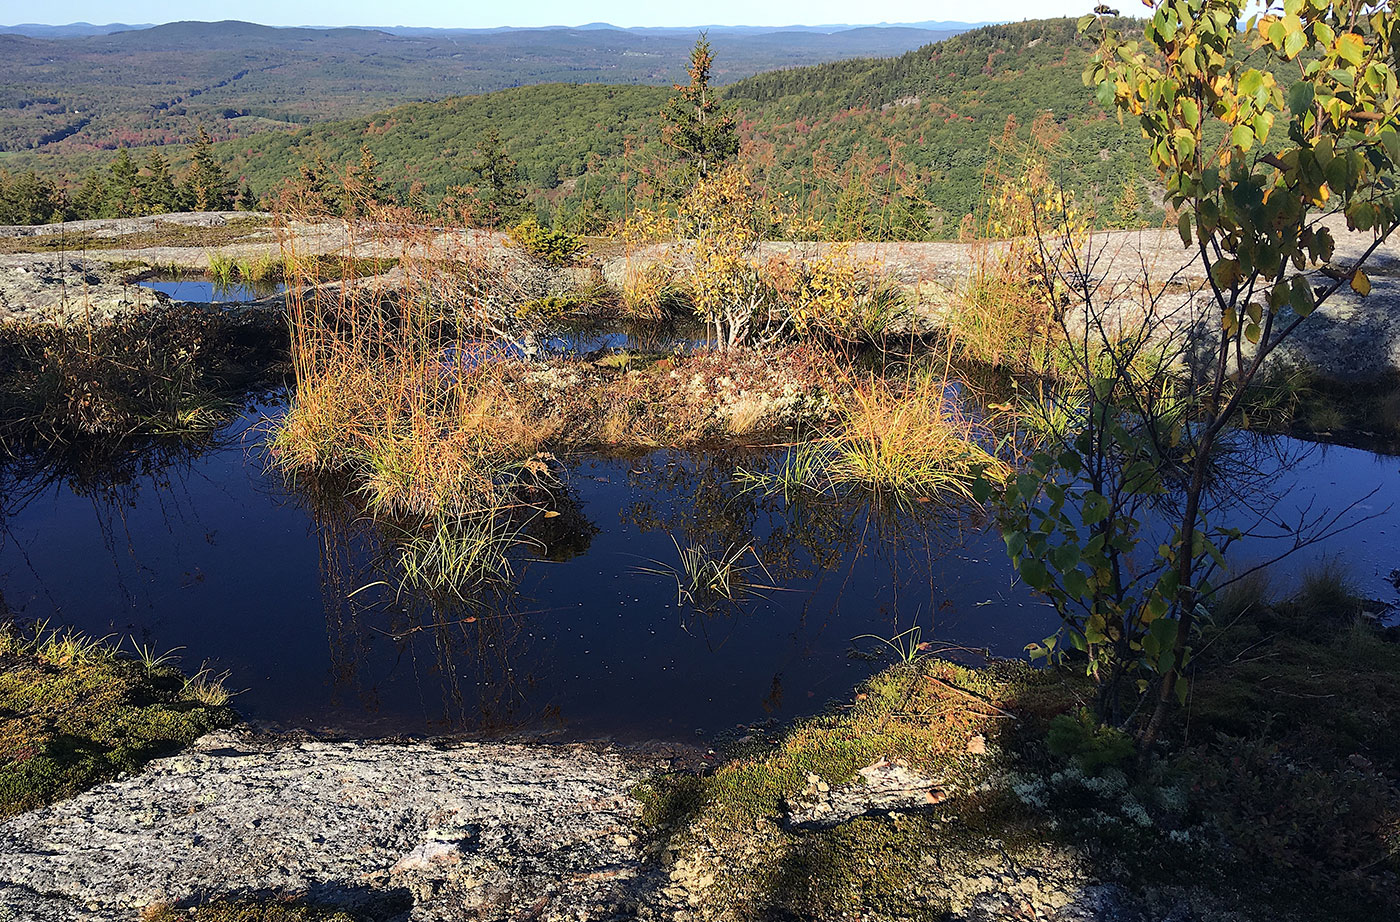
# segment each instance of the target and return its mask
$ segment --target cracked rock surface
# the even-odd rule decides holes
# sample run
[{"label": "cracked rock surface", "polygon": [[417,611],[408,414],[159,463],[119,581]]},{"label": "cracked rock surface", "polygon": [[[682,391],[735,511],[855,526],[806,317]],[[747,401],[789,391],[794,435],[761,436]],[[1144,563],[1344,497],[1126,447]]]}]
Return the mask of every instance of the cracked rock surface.
[{"label": "cracked rock surface", "polygon": [[60,254],[42,253],[13,255],[0,258],[0,321],[60,322],[107,322],[123,314],[155,306],[160,300],[156,293],[124,280],[122,275],[99,261]]},{"label": "cracked rock surface", "polygon": [[633,829],[639,808],[628,792],[642,771],[614,753],[581,747],[476,744],[285,742],[228,730],[207,736],[179,755],[156,761],[136,777],[109,783],[53,806],[18,816],[0,826],[0,919],[4,922],[62,922],[134,919],[150,902],[187,900],[205,894],[277,891],[304,892],[314,900],[372,913],[376,918],[414,920],[517,917],[548,918],[567,907],[572,918],[608,917],[640,887],[645,873]]}]

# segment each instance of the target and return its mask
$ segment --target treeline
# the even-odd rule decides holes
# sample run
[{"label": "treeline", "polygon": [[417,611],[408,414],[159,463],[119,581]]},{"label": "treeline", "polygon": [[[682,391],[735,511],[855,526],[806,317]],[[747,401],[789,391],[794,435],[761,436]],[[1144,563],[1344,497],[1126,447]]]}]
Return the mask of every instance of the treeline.
[{"label": "treeline", "polygon": [[215,153],[211,137],[202,127],[192,148],[188,167],[177,177],[165,156],[155,149],[149,149],[139,162],[127,149],[120,150],[109,168],[90,170],[80,184],[72,185],[42,177],[31,171],[14,175],[0,169],[0,225],[34,225],[69,220],[127,217],[187,211],[221,211],[233,208],[254,209],[259,203],[246,185],[239,192]]}]

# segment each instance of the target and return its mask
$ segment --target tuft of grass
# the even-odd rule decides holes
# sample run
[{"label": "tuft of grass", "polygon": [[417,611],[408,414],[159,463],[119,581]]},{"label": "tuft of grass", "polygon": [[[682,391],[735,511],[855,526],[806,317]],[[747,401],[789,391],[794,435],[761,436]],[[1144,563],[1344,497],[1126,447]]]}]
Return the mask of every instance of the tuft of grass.
[{"label": "tuft of grass", "polygon": [[139,644],[133,637],[131,643],[137,660],[148,675],[165,667],[172,666],[179,660],[175,653],[184,647],[177,647],[162,653],[156,653],[155,648],[145,644]]},{"label": "tuft of grass", "polygon": [[205,664],[197,672],[185,679],[181,692],[181,697],[186,700],[195,702],[210,708],[225,708],[234,696],[224,684],[231,674],[229,671],[216,674]]},{"label": "tuft of grass", "polygon": [[834,424],[788,452],[774,472],[742,473],[749,486],[792,496],[804,489],[817,493],[859,488],[886,495],[901,503],[936,497],[972,498],[972,485],[979,475],[1004,476],[1010,468],[987,447],[991,437],[984,426],[963,412],[954,381],[926,369],[912,370],[903,378],[873,377],[853,385],[838,406]]},{"label": "tuft of grass", "polygon": [[645,320],[662,320],[668,318],[694,316],[694,295],[686,285],[683,275],[673,268],[657,263],[641,263],[635,266],[629,262],[621,289],[621,308],[624,316]]},{"label": "tuft of grass", "polygon": [[244,281],[256,286],[269,284],[280,280],[285,275],[285,267],[282,260],[277,256],[271,253],[264,253],[252,259],[238,261],[238,273]]},{"label": "tuft of grass", "polygon": [[1290,601],[1290,606],[1301,618],[1318,625],[1350,624],[1361,612],[1362,600],[1354,579],[1337,557],[1326,557],[1303,572],[1297,589]]},{"label": "tuft of grass", "polygon": [[238,281],[239,268],[237,260],[220,252],[209,252],[207,256],[208,267],[206,272],[217,290],[226,290],[233,287]]},{"label": "tuft of grass", "polygon": [[853,642],[861,640],[875,640],[895,656],[897,662],[909,665],[914,663],[932,648],[932,644],[923,640],[922,628],[917,622],[909,628],[890,637],[866,633],[852,638]]},{"label": "tuft of grass", "polygon": [[[672,539],[680,561],[676,567],[655,560],[656,567],[638,568],[642,572],[674,579],[677,589],[677,606],[707,613],[714,611],[723,605],[738,605],[747,599],[760,597],[774,586],[754,583],[751,575],[760,572],[771,582],[772,578],[751,545],[731,545],[722,551],[716,552],[702,545],[681,545],[673,534]],[[745,564],[743,559],[752,556],[754,564]]]}]

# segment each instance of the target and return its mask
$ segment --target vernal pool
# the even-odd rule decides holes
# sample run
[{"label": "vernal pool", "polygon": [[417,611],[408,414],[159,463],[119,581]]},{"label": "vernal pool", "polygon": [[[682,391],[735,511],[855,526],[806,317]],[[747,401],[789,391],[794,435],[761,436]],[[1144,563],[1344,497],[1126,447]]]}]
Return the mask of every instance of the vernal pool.
[{"label": "vernal pool", "polygon": [[234,284],[226,285],[207,280],[193,278],[183,279],[157,278],[141,281],[139,286],[168,295],[174,300],[195,303],[244,303],[262,300],[280,293],[286,289],[281,283],[266,284]]},{"label": "vernal pool", "polygon": [[[167,454],[103,478],[46,470],[8,473],[4,496],[0,591],[12,612],[177,651],[185,666],[227,670],[243,716],[279,726],[357,735],[540,733],[570,738],[683,739],[816,712],[882,664],[879,641],[919,624],[923,641],[1014,656],[1056,627],[1055,613],[1015,580],[996,530],[976,511],[921,503],[906,510],[821,499],[791,505],[735,486],[734,470],[756,461],[747,453],[657,453],[629,459],[567,458],[563,464],[569,511],[549,521],[538,549],[521,554],[508,587],[473,604],[438,605],[397,589],[375,529],[361,518],[297,492],[265,468],[262,439],[281,407],[274,403],[244,412],[212,446]],[[1326,554],[1340,555],[1371,597],[1395,599],[1389,580],[1400,530],[1400,458],[1277,440],[1295,455],[1275,476],[1271,522],[1285,524],[1309,505],[1342,509],[1371,494],[1345,516],[1361,523],[1289,559],[1283,580]],[[763,566],[754,595],[705,614],[678,605],[676,581],[663,575],[683,547],[702,546],[716,552],[750,545]],[[1272,555],[1281,544],[1261,538],[1241,548],[1242,559]]]}]

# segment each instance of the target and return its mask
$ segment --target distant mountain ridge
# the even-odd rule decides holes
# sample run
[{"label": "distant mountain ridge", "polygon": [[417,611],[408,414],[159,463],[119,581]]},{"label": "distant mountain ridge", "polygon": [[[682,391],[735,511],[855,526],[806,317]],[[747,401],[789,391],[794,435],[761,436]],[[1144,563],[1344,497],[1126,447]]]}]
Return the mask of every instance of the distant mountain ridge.
[{"label": "distant mountain ridge", "polygon": [[[717,35],[733,34],[751,35],[781,32],[813,32],[827,34],[867,28],[888,28],[919,29],[942,32],[958,32],[986,25],[991,22],[930,21],[921,22],[824,24],[816,25],[791,24],[782,26],[712,25],[650,27],[625,27],[603,22],[593,22],[572,26],[562,24],[545,26],[455,27],[434,27],[401,25],[385,26],[357,24],[331,27],[310,24],[295,26],[266,26],[270,28],[322,31],[344,28],[411,36],[454,35],[480,35],[529,31],[568,30],[609,30],[656,35],[693,35],[701,31]],[[66,24],[21,23],[14,25],[0,25],[0,34],[14,34],[37,38],[60,38],[83,37],[152,29],[164,24],[138,24],[110,23],[105,25],[78,22]]]},{"label": "distant mountain ridge", "polygon": [[12,34],[38,38],[62,38],[112,34],[117,32],[143,30],[153,28],[155,24],[134,24],[112,23],[104,25],[96,25],[84,22],[78,22],[60,25],[51,25],[31,23],[23,23],[11,26],[0,25],[0,34]]},{"label": "distant mountain ridge", "polygon": [[[950,238],[985,199],[983,177],[1009,119],[1023,140],[1038,117],[1050,118],[1049,134],[1060,133],[1053,166],[1056,180],[1107,209],[1129,184],[1148,201],[1136,127],[1122,124],[1097,105],[1080,77],[1093,48],[1069,18],[982,27],[896,56],[852,59],[758,74],[724,87],[723,96],[738,116],[746,159],[758,182],[798,203],[832,195],[845,184],[852,214],[839,217],[852,237]],[[639,195],[638,182],[660,151],[658,113],[671,91],[668,87],[547,84],[401,106],[365,117],[324,122],[293,132],[270,132],[218,145],[223,160],[258,194],[271,191],[317,156],[341,167],[355,162],[361,144],[371,147],[391,187],[435,199],[461,181],[474,144],[486,130],[498,132],[509,155],[518,161],[528,195],[546,219],[556,216],[575,227],[618,216]]]},{"label": "distant mountain ridge", "polygon": [[[1053,157],[1054,178],[1109,212],[1118,198],[1149,202],[1151,175],[1142,168],[1137,128],[1120,123],[1096,103],[1080,78],[1093,44],[1078,34],[1074,20],[1058,19],[986,26],[894,56],[872,56],[764,72],[726,85],[721,92],[737,116],[745,160],[758,183],[802,207],[834,239],[931,239],[956,237],[964,219],[985,203],[984,175],[1009,124],[1023,140],[1039,118],[1047,135],[1060,135]],[[412,200],[433,202],[464,181],[474,146],[488,130],[500,134],[507,155],[518,161],[525,193],[544,221],[556,219],[571,227],[596,231],[646,197],[651,169],[666,156],[660,141],[659,115],[670,86],[553,82],[387,107],[381,111],[225,140],[216,145],[218,158],[257,195],[273,192],[305,164],[322,159],[334,169],[358,162],[360,145],[369,145],[389,186]],[[34,156],[19,161],[78,179],[81,170],[110,164],[111,151]],[[544,31],[528,35],[543,42],[616,39],[610,30]],[[295,45],[319,33],[303,30],[281,35]],[[178,171],[189,155],[186,147],[168,150]],[[380,41],[384,34],[350,31],[357,42]],[[797,33],[768,33],[751,41],[785,41]],[[722,60],[731,43],[719,37],[716,44]],[[822,42],[833,36],[807,32],[806,41]]]},{"label": "distant mountain ridge", "polygon": [[[549,82],[665,85],[684,80],[689,51],[699,29],[653,31],[594,28],[394,33],[374,28],[280,28],[239,21],[181,21],[144,28],[58,37],[0,34],[0,60],[7,62],[0,83],[0,153],[70,153],[179,143],[189,140],[201,124],[220,138],[242,137],[272,129],[287,129],[330,119],[361,116],[397,105]],[[718,56],[713,79],[723,85],[760,72],[857,57],[880,57],[902,53],[956,33],[905,27],[862,27],[836,31],[715,30],[710,34]]]}]

